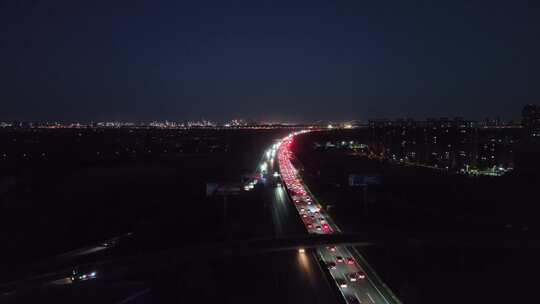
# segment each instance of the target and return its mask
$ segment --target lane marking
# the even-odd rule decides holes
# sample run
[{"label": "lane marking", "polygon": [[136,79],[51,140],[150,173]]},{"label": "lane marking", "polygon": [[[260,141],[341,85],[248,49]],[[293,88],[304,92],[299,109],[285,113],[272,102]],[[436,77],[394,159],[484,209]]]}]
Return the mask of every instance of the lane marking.
[{"label": "lane marking", "polygon": [[355,290],[354,295],[360,304],[362,303],[362,302],[359,296],[358,295],[357,290],[356,292]]},{"label": "lane marking", "polygon": [[148,288],[146,289],[145,289],[136,293],[121,301],[116,303],[117,304],[125,304],[135,299],[136,298],[141,296],[149,292],[151,290]]}]

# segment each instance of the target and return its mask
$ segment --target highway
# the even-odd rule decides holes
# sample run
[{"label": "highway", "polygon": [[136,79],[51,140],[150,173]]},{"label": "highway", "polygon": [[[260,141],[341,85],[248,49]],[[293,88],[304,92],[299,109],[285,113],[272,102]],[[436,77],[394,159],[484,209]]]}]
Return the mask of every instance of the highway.
[{"label": "highway", "polygon": [[[276,235],[288,234],[292,231],[284,231],[283,223],[291,222],[290,216],[285,205],[292,206],[296,209],[296,216],[299,216],[304,224],[304,230],[311,234],[331,234],[340,233],[340,229],[326,213],[304,183],[291,162],[293,156],[290,147],[294,136],[304,132],[296,132],[283,139],[269,150],[266,163],[261,167],[262,171],[268,171],[268,164],[273,165],[277,161],[277,165],[284,187],[277,187],[274,211],[271,216],[277,224]],[[355,249],[342,246],[330,247],[316,249],[316,255],[328,269],[338,289],[347,303],[400,303],[386,286],[377,276],[367,263]],[[284,191],[288,191],[288,195],[284,195]],[[288,198],[292,198],[292,202]]]},{"label": "highway", "polygon": [[[300,253],[296,251],[287,251],[283,252],[278,252],[268,255],[268,259],[273,268],[272,272],[275,277],[275,281],[278,288],[274,291],[281,295],[277,300],[278,302],[289,303],[341,303],[337,297],[336,290],[326,278],[324,271],[317,259],[315,250],[312,252]],[[267,187],[265,187],[265,198],[269,207],[273,225],[273,237],[277,238],[296,235],[306,235],[307,233],[304,227],[298,217],[296,210],[290,200],[285,188],[272,186],[270,181],[267,181]],[[277,162],[269,162],[268,171],[273,171],[278,169]]]}]

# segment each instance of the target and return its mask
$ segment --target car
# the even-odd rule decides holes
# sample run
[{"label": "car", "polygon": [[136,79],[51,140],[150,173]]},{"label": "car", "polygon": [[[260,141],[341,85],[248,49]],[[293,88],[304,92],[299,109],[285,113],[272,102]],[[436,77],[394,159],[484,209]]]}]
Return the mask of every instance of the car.
[{"label": "car", "polygon": [[329,262],[327,265],[328,269],[336,269],[336,263],[332,262]]},{"label": "car", "polygon": [[352,274],[348,274],[348,276],[347,276],[350,281],[352,282],[356,282],[357,280],[357,273],[350,273]]},{"label": "car", "polygon": [[87,280],[94,279],[97,277],[97,272],[95,271],[86,272],[84,273],[79,270],[78,267],[74,267],[72,271],[71,281],[74,282],[79,281],[83,281]]},{"label": "car", "polygon": [[361,271],[357,271],[359,272],[356,272],[356,275],[357,279],[365,279],[366,277],[365,273]]},{"label": "car", "polygon": [[310,229],[314,226],[312,224],[308,224],[305,226],[309,229]]},{"label": "car", "polygon": [[304,248],[300,248],[299,247],[298,252],[302,254],[305,253],[305,249]]},{"label": "car", "polygon": [[336,257],[336,262],[339,263],[343,263],[344,261],[343,257],[339,256]]},{"label": "car", "polygon": [[334,246],[329,246],[328,249],[329,250],[332,252],[335,252],[336,251],[336,247]]},{"label": "car", "polygon": [[352,257],[348,257],[347,260],[347,264],[352,265],[356,264],[355,263],[355,261]]},{"label": "car", "polygon": [[316,226],[316,228],[319,232],[320,231],[322,230],[321,226]]},{"label": "car", "polygon": [[308,216],[306,214],[302,214],[302,218],[307,218]]},{"label": "car", "polygon": [[346,281],[341,279],[340,279],[336,280],[336,281],[341,288],[346,288],[348,287]]}]

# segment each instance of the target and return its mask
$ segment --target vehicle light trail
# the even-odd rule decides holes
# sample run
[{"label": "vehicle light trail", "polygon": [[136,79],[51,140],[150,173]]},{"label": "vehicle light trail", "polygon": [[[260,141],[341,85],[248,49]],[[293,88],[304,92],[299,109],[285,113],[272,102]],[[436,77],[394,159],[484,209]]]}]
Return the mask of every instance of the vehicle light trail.
[{"label": "vehicle light trail", "polygon": [[[318,258],[326,265],[333,279],[347,303],[401,303],[380,280],[359,253],[353,248],[328,246],[330,247],[316,249]],[[333,234],[341,232],[339,228],[328,215],[309,190],[294,167],[291,160],[293,155],[290,149],[294,136],[308,132],[300,131],[291,134],[283,139],[277,144],[273,146],[271,155],[277,150],[276,156],[278,160],[279,169],[282,180],[308,233],[313,234]]]}]

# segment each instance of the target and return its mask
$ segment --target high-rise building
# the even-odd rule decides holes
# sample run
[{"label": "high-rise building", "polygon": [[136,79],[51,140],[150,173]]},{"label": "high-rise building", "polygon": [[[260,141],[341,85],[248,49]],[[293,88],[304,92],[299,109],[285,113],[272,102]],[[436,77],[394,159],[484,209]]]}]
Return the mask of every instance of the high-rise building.
[{"label": "high-rise building", "polygon": [[529,141],[540,142],[540,105],[529,104],[523,107],[522,114],[522,123],[524,131],[524,140]]},{"label": "high-rise building", "polygon": [[370,134],[369,144],[371,152],[383,157],[394,161],[416,163],[445,169],[456,170],[474,168],[485,169],[497,167],[510,168],[514,166],[513,158],[514,148],[520,137],[520,126],[512,126],[497,124],[488,126],[459,118],[450,119],[446,118],[428,119],[424,121],[406,120],[378,120],[369,122]]},{"label": "high-rise building", "polygon": [[522,141],[519,146],[516,147],[515,156],[515,168],[521,172],[528,172],[528,174],[533,174],[538,175],[540,171],[540,105],[528,104],[523,107],[522,112]]}]

